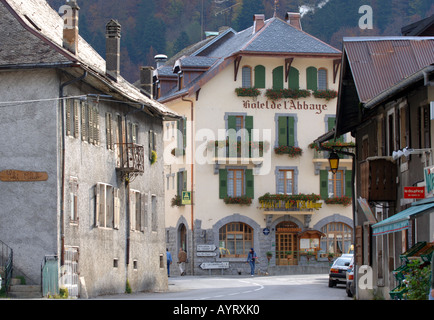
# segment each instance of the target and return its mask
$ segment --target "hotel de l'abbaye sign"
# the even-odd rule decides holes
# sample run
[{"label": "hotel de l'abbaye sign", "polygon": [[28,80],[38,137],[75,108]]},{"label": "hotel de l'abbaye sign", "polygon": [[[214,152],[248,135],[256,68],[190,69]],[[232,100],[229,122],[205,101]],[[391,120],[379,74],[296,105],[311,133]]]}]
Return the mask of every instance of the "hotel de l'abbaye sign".
[{"label": "hotel de l'abbaye sign", "polygon": [[311,111],[315,112],[318,116],[324,112],[328,111],[328,104],[321,104],[309,103],[305,101],[294,100],[264,101],[243,100],[243,109],[273,110],[300,111]]}]

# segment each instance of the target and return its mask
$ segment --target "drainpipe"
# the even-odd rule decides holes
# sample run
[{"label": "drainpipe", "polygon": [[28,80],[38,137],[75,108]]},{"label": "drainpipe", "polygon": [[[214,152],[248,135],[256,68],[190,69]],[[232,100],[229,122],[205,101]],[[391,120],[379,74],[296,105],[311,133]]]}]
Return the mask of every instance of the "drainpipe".
[{"label": "drainpipe", "polygon": [[192,262],[191,265],[192,275],[194,275],[194,255],[195,257],[194,250],[194,238],[195,240],[194,233],[194,196],[195,192],[194,191],[194,140],[193,128],[194,118],[194,103],[192,100],[186,99],[183,95],[182,100],[182,101],[189,102],[191,106],[191,170],[190,168],[191,174],[191,219],[192,241],[192,253],[191,258]]},{"label": "drainpipe", "polygon": [[[130,200],[130,189],[129,174],[125,179],[125,195],[126,223],[126,263],[127,267],[129,265],[130,255],[130,218],[129,214],[130,210],[129,204]],[[136,109],[132,111],[125,113],[124,117],[125,121],[125,140],[128,136],[128,124],[127,119],[128,115],[134,114],[143,111],[146,105],[142,105],[141,109]],[[126,268],[126,273],[127,273],[126,277],[128,280],[128,268]],[[123,157],[123,149],[121,153]],[[127,139],[126,142],[127,143],[128,143]]]},{"label": "drainpipe", "polygon": [[66,82],[60,85],[59,91],[59,95],[61,99],[61,114],[62,118],[61,125],[62,136],[62,140],[61,169],[61,183],[60,206],[60,227],[61,249],[61,267],[64,263],[64,247],[65,245],[64,240],[65,236],[64,215],[65,208],[64,207],[65,177],[65,154],[66,149],[65,145],[66,141],[65,122],[65,108],[64,89],[68,86],[80,81],[84,80],[88,74],[85,70],[83,75],[79,77]]}]

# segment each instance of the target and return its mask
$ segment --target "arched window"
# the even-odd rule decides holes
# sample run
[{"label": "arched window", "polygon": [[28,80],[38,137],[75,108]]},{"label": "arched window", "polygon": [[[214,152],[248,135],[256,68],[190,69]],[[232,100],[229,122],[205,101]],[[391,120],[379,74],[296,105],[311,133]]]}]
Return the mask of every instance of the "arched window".
[{"label": "arched window", "polygon": [[318,70],[318,90],[327,90],[328,87],[327,82],[327,70],[323,68],[322,68]]},{"label": "arched window", "polygon": [[265,66],[259,65],[255,67],[255,88],[262,89],[264,89],[266,86]]},{"label": "arched window", "polygon": [[352,243],[353,236],[353,229],[345,223],[333,222],[324,226],[320,231],[326,235],[321,240],[321,249],[326,251],[328,253],[332,253],[339,256],[348,252]]},{"label": "arched window", "polygon": [[283,89],[283,78],[284,80],[283,71],[283,66],[279,67],[278,67],[273,70],[273,88],[274,90]]},{"label": "arched window", "polygon": [[299,81],[299,77],[300,75],[298,69],[291,67],[290,70],[288,78],[288,85],[289,89],[297,90],[300,88]]},{"label": "arched window", "polygon": [[247,257],[249,251],[253,246],[253,229],[248,225],[244,223],[240,222],[234,222],[225,225],[219,229],[219,239],[220,253],[230,257]]},{"label": "arched window", "polygon": [[252,86],[252,71],[251,67],[247,66],[244,66],[242,69],[242,87],[245,88],[251,88]]},{"label": "arched window", "polygon": [[316,91],[318,88],[318,73],[316,68],[314,67],[310,67],[306,69],[307,85],[307,89],[310,90]]}]

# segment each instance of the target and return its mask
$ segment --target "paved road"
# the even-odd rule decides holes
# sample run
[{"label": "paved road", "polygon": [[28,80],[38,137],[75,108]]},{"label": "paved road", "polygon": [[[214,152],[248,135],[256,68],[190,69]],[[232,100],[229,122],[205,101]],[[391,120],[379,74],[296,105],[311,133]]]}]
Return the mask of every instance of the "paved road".
[{"label": "paved road", "polygon": [[328,288],[328,275],[320,274],[322,275],[297,275],[275,276],[260,276],[256,277],[244,276],[195,276],[173,277],[169,278],[169,291],[162,293],[140,293],[127,295],[123,295],[99,297],[98,299],[131,300],[181,300],[194,301],[227,300],[352,300],[346,296],[345,287],[341,285],[334,288]]}]

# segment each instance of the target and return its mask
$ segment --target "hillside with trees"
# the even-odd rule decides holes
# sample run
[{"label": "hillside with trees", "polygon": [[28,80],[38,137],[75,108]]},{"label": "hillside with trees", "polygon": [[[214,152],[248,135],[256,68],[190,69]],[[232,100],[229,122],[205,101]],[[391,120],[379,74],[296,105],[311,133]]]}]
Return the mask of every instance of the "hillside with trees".
[{"label": "hillside with trees", "polygon": [[[238,31],[251,26],[253,14],[264,13],[267,19],[272,17],[275,11],[277,16],[283,19],[286,12],[302,11],[303,15],[302,22],[303,30],[340,49],[343,36],[392,35],[400,35],[401,27],[434,14],[434,3],[430,0],[278,0],[252,0],[122,0],[76,0],[80,7],[80,33],[104,58],[105,54],[105,25],[111,19],[117,19],[122,26],[122,75],[132,83],[139,78],[138,71],[141,65],[154,65],[153,57],[157,54],[163,53],[171,57],[183,48],[204,38],[206,31],[217,31],[223,26],[229,26]],[[372,6],[374,14],[374,28],[370,30],[362,30],[358,27],[361,16],[359,9],[363,4]],[[56,10],[65,3],[65,0],[46,0]]]}]

